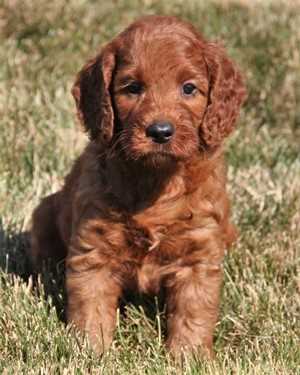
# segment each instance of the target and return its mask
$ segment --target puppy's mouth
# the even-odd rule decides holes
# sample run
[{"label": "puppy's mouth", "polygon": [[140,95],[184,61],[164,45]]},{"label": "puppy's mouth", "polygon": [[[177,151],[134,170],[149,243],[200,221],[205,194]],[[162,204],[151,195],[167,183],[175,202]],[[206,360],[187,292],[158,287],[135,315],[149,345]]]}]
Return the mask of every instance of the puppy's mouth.
[{"label": "puppy's mouth", "polygon": [[175,162],[179,161],[179,158],[173,153],[169,151],[161,150],[153,152],[151,152],[151,151],[141,156],[141,158],[145,164],[152,164],[157,166],[162,165],[172,164]]},{"label": "puppy's mouth", "polygon": [[126,159],[131,160],[137,160],[139,159],[143,161],[143,163],[149,164],[153,164],[157,165],[161,164],[165,165],[171,163],[183,161],[191,157],[191,152],[192,148],[188,149],[185,145],[183,146],[175,142],[157,143],[148,140],[149,139],[144,139],[139,142],[129,142],[123,145],[122,149],[125,155]]},{"label": "puppy's mouth", "polygon": [[135,148],[136,156],[142,158],[146,162],[150,163],[153,161],[156,163],[160,161],[164,164],[170,162],[179,161],[184,159],[184,155],[181,154],[179,145],[176,143],[175,139],[165,140],[158,142],[153,140],[146,137],[142,143],[141,141],[140,145],[143,143],[143,147],[139,148]]},{"label": "puppy's mouth", "polygon": [[180,156],[175,154],[170,144],[158,144],[150,143],[152,144],[146,143],[141,147],[137,147],[136,145],[132,147],[128,147],[127,149],[123,149],[128,160],[139,161],[143,164],[148,166],[152,166],[160,169],[167,166],[172,164],[176,164],[178,161],[184,159]]}]

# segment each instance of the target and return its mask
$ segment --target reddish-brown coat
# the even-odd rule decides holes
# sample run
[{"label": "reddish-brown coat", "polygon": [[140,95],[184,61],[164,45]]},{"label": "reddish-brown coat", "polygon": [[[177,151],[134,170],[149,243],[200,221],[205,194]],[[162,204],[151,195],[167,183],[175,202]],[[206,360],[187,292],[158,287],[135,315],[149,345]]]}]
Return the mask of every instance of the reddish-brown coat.
[{"label": "reddish-brown coat", "polygon": [[[226,176],[223,158],[222,141],[233,129],[241,105],[246,95],[240,73],[218,45],[206,42],[192,26],[173,17],[150,16],[137,21],[105,47],[102,52],[87,64],[79,74],[73,89],[80,120],[91,138],[91,142],[74,165],[61,191],[45,198],[33,214],[31,258],[37,267],[45,258],[66,259],[66,286],[68,298],[68,320],[88,334],[95,350],[102,352],[112,340],[119,298],[124,290],[131,289],[147,293],[157,293],[161,287],[165,289],[168,315],[168,331],[167,346],[176,355],[183,349],[193,351],[200,349],[205,353],[212,354],[212,337],[218,314],[219,294],[222,278],[222,263],[225,250],[235,238],[235,230],[229,220],[229,205],[226,189]],[[145,130],[153,121],[171,121],[176,131],[171,141],[163,145],[154,143],[145,134]],[[130,94],[123,88],[132,80],[143,82],[144,90],[139,96]],[[200,89],[191,97],[183,97],[180,87],[186,81],[191,81]]]}]

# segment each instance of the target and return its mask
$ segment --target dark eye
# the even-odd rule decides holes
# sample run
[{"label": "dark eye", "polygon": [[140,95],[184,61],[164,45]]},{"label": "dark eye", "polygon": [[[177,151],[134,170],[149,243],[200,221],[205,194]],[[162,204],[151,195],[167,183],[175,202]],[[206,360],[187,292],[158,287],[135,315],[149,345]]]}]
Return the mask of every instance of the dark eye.
[{"label": "dark eye", "polygon": [[143,89],[143,85],[142,83],[137,81],[134,81],[127,85],[125,89],[126,91],[127,92],[131,94],[138,95],[142,93]]},{"label": "dark eye", "polygon": [[189,96],[195,94],[197,90],[197,87],[192,83],[185,83],[182,88],[183,92],[183,94]]}]

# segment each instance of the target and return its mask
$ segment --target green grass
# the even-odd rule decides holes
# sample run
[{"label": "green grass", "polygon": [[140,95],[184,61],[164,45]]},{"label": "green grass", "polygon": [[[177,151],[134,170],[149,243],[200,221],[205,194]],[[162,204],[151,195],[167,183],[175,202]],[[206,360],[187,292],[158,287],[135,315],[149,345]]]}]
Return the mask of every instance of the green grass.
[{"label": "green grass", "polygon": [[[300,374],[300,280],[299,276],[300,240],[300,14],[293,2],[261,2],[248,8],[236,2],[183,1],[129,0],[116,1],[68,0],[39,1],[1,0],[0,5],[0,372],[6,374],[181,374]],[[144,14],[173,14],[192,21],[208,38],[222,40],[230,54],[240,65],[247,81],[249,97],[241,115],[238,130],[227,144],[227,154],[229,165],[229,187],[232,200],[233,219],[240,229],[239,243],[228,253],[225,264],[225,280],[220,318],[215,335],[216,359],[212,364],[198,360],[184,361],[181,367],[169,358],[162,345],[165,331],[164,310],[158,308],[153,300],[128,305],[124,314],[120,314],[115,338],[111,350],[102,358],[93,355],[86,342],[63,323],[64,296],[62,275],[44,274],[45,288],[39,280],[35,289],[28,277],[28,264],[24,252],[27,243],[26,234],[32,211],[43,196],[59,188],[74,159],[85,143],[85,137],[76,126],[74,105],[70,93],[75,74],[85,61],[107,41],[137,17]]]}]

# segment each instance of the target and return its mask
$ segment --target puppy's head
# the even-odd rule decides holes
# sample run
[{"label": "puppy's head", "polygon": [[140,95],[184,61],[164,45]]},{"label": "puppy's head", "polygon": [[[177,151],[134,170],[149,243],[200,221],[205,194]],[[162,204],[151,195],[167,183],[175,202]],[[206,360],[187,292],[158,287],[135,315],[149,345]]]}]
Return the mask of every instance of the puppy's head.
[{"label": "puppy's head", "polygon": [[105,47],[99,55],[88,63],[80,72],[73,88],[73,94],[76,101],[79,117],[92,139],[122,151],[127,159],[162,160],[186,160],[202,150],[215,149],[233,129],[241,105],[246,95],[240,73],[218,45],[206,42],[192,26],[173,17],[149,16],[134,23]]}]

